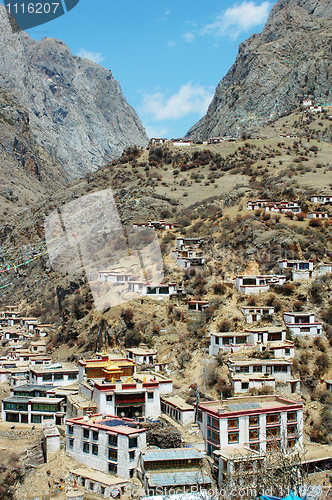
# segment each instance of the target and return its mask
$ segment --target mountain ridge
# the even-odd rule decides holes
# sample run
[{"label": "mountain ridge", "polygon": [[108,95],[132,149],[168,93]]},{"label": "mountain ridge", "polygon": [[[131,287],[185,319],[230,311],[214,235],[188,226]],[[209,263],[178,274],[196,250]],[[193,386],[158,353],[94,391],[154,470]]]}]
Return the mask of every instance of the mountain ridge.
[{"label": "mountain ridge", "polygon": [[279,0],[273,7],[261,33],[253,35],[240,45],[237,57],[232,67],[219,83],[206,115],[187,132],[186,137],[203,139],[230,134],[238,137],[242,134],[254,133],[259,126],[295,109],[300,105],[301,95],[314,94],[323,100],[328,98],[332,90],[332,84],[329,80],[332,57],[332,37],[330,29],[332,18],[332,2],[320,0]]},{"label": "mountain ridge", "polygon": [[72,55],[68,47],[60,40],[45,38],[38,42],[29,37],[25,32],[13,33],[5,8],[0,5],[0,87],[14,94],[20,103],[29,112],[31,129],[39,145],[60,162],[70,179],[81,177],[120,155],[125,148],[133,144],[141,146],[147,145],[148,139],[144,129],[136,113],[123,96],[120,85],[113,77],[112,72],[87,59]]}]

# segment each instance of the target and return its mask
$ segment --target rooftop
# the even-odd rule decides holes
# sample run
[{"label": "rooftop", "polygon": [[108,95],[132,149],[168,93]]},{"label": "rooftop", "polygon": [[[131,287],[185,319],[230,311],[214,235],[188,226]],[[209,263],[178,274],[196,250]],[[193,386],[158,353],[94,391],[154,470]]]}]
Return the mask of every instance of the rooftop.
[{"label": "rooftop", "polygon": [[173,471],[161,473],[160,472],[152,473],[149,470],[148,477],[148,482],[149,486],[154,487],[161,487],[181,485],[211,484],[212,482],[211,478],[205,473],[198,470],[192,470],[188,471],[182,470],[178,472],[174,469]]},{"label": "rooftop", "polygon": [[279,359],[261,359],[239,360],[235,360],[231,359],[227,360],[232,364],[234,364],[237,366],[260,365],[287,365],[291,366],[293,362],[282,359],[277,358]]},{"label": "rooftop", "polygon": [[195,448],[172,448],[168,449],[147,450],[142,453],[142,457],[144,462],[167,460],[200,459],[204,458],[205,454]]},{"label": "rooftop", "polygon": [[277,395],[271,395],[267,396],[248,396],[229,398],[222,401],[203,402],[198,405],[200,409],[213,412],[223,416],[227,416],[232,413],[236,413],[243,412],[244,414],[251,410],[254,412],[259,410],[264,411],[272,410],[279,411],[287,411],[287,407],[294,408],[294,406],[303,407],[303,400],[294,401],[283,398]]},{"label": "rooftop", "polygon": [[161,400],[165,400],[168,403],[180,409],[181,410],[194,410],[194,407],[191,405],[185,402],[185,400],[177,396],[161,396]]},{"label": "rooftop", "polygon": [[45,393],[48,389],[52,389],[55,387],[51,385],[26,384],[20,386],[12,388],[12,390],[16,392],[17,391],[31,392],[36,391],[45,391]]},{"label": "rooftop", "polygon": [[140,428],[138,422],[132,419],[124,418],[120,418],[116,416],[109,415],[103,414],[94,414],[89,417],[89,416],[71,418],[66,421],[67,425],[80,425],[94,429],[103,430],[110,433],[116,433],[128,435],[135,435],[141,432],[145,432],[146,429]]},{"label": "rooftop", "polygon": [[129,348],[125,349],[129,352],[132,352],[133,354],[138,356],[151,355],[155,355],[157,354],[157,350],[151,349],[147,347],[140,346],[136,348]]},{"label": "rooftop", "polygon": [[73,372],[73,371],[78,373],[78,367],[75,365],[68,363],[55,363],[57,364],[38,365],[38,366],[34,365],[29,369],[32,371],[37,374],[44,374],[50,372],[54,373],[63,372],[69,372],[69,371]]},{"label": "rooftop", "polygon": [[93,481],[109,486],[114,486],[120,484],[127,483],[128,481],[118,476],[113,476],[107,473],[101,471],[89,469],[81,468],[70,470],[70,473],[74,475],[90,479]]},{"label": "rooftop", "polygon": [[[247,459],[253,457],[257,458],[261,456],[259,452],[249,448],[245,446],[239,446],[237,447],[228,447],[221,449],[223,450],[218,450],[214,451],[214,455],[219,456],[226,459]],[[263,458],[263,456],[260,457]]]},{"label": "rooftop", "polygon": [[33,403],[44,403],[52,404],[59,403],[63,401],[63,398],[55,398],[39,397],[35,397],[15,396],[10,396],[8,397],[3,399],[3,401],[7,402],[22,403],[26,403],[30,401]]}]

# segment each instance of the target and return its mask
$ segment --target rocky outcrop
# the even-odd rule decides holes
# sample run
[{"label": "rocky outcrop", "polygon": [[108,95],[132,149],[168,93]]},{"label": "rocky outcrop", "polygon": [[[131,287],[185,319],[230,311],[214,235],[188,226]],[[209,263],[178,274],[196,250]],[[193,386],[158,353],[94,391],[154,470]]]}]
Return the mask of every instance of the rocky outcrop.
[{"label": "rocky outcrop", "polygon": [[[23,32],[13,32],[4,7],[0,5],[0,87],[13,93],[21,105],[25,107],[30,117],[30,127],[39,145],[62,164],[70,178],[79,177],[94,170],[111,159],[120,155],[125,147],[134,144],[143,146],[147,145],[148,139],[144,129],[136,113],[123,96],[120,85],[113,77],[110,71],[88,60],[72,55],[69,49],[62,41],[48,38],[44,38],[38,43]],[[34,169],[32,164],[29,169]]]},{"label": "rocky outcrop", "polygon": [[204,139],[208,137],[230,135],[239,136],[245,132],[253,133],[258,126],[298,107],[303,96],[312,94],[322,103],[331,102],[332,94],[331,64],[332,60],[332,33],[330,28],[332,16],[332,0],[279,0],[272,9],[263,31],[259,34],[254,34],[240,46],[236,61],[227,74],[219,83],[206,115],[188,131],[187,137]]}]

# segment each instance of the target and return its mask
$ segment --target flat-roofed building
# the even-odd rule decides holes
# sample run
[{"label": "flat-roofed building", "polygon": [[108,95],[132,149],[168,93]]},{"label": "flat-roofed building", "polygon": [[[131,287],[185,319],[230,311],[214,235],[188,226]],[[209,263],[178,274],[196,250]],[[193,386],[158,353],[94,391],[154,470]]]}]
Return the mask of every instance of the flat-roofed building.
[{"label": "flat-roofed building", "polygon": [[265,307],[261,306],[257,307],[248,307],[250,306],[241,308],[241,312],[245,317],[246,323],[250,323],[260,321],[266,317],[271,317],[274,315],[275,309],[272,307],[267,306]]},{"label": "flat-roofed building", "polygon": [[67,419],[66,440],[66,454],[88,467],[93,468],[108,473],[118,475],[125,479],[133,478],[138,461],[139,450],[146,448],[146,429],[140,427],[138,423],[134,420],[111,415],[93,414],[94,415]]},{"label": "flat-roofed building", "polygon": [[246,446],[239,446],[237,447],[227,447],[220,450],[216,450],[214,453],[214,462],[213,467],[215,475],[218,477],[218,485],[221,486],[228,481],[234,476],[241,474],[245,475],[247,479],[252,474],[252,487],[256,488],[255,477],[262,467],[264,459],[264,455],[257,451]]},{"label": "flat-roofed building", "polygon": [[101,281],[105,282],[109,282],[119,284],[124,284],[128,281],[133,277],[133,274],[128,272],[119,272],[112,270],[106,270],[102,271],[98,271],[98,279]]},{"label": "flat-roofed building", "polygon": [[137,364],[145,364],[154,365],[156,358],[157,354],[157,350],[148,348],[149,347],[145,344],[141,344],[136,348],[128,348],[126,349],[127,355],[128,358],[132,360]]},{"label": "flat-roofed building", "polygon": [[201,300],[189,300],[188,302],[187,300],[187,305],[188,311],[192,312],[196,311],[197,312],[201,312],[208,308],[209,306],[209,301]]},{"label": "flat-roofed building", "polygon": [[[76,485],[83,487],[88,491],[106,498],[111,498],[119,495],[120,497],[127,492],[130,485],[130,482],[121,477],[112,475],[108,473],[93,469],[83,468],[76,468],[70,471],[70,477],[73,484],[76,480]],[[74,490],[73,497],[67,496],[67,500],[78,500],[78,494],[77,490]]]},{"label": "flat-roofed building", "polygon": [[7,422],[28,423],[26,424],[37,423],[42,423],[51,419],[53,420],[56,425],[61,425],[64,423],[65,415],[62,404],[64,399],[60,398],[32,397],[21,396],[11,396],[2,400],[2,420]]},{"label": "flat-roofed building", "polygon": [[213,456],[214,451],[223,449],[229,446],[246,446],[260,452],[273,449],[276,445],[282,450],[290,449],[296,446],[301,446],[303,441],[303,400],[294,401],[275,395],[270,396],[246,396],[230,398],[221,401],[201,402],[198,406],[198,419],[204,438],[208,455]]},{"label": "flat-roofed building", "polygon": [[150,283],[143,281],[134,281],[132,280],[127,282],[128,292],[133,292],[138,293],[144,296],[171,296],[177,294],[177,285],[175,282],[165,283]]},{"label": "flat-roofed building", "polygon": [[161,411],[160,406],[160,396],[164,394],[171,394],[173,389],[172,384],[172,380],[158,373],[153,374],[149,373],[141,373],[137,374],[133,377],[123,378],[121,380],[113,382],[110,378],[96,379],[85,382],[81,385],[81,392],[96,402],[99,412],[112,414],[129,418],[135,418],[138,420],[143,420],[148,417],[156,418],[160,416]]},{"label": "flat-roofed building", "polygon": [[178,396],[171,395],[167,396],[165,395],[160,397],[161,403],[161,411],[172,418],[174,420],[181,425],[184,426],[190,423],[193,423],[195,419],[195,407],[189,404],[183,399]]},{"label": "flat-roofed building", "polygon": [[139,459],[138,476],[143,484],[147,493],[158,492],[162,492],[165,496],[170,490],[185,491],[191,487],[209,488],[213,482],[210,477],[203,469],[204,453],[194,448],[172,448],[168,449],[146,450],[141,452]]},{"label": "flat-roofed building", "polygon": [[78,367],[72,364],[68,363],[55,363],[57,364],[45,365],[33,365],[29,370],[29,383],[38,385],[47,384],[51,385],[62,386],[69,385],[78,380]]},{"label": "flat-roofed building", "polygon": [[310,201],[314,203],[326,204],[327,203],[332,203],[332,195],[327,195],[321,194],[323,195],[313,195],[310,197]]},{"label": "flat-roofed building", "polygon": [[315,316],[313,312],[284,312],[283,317],[284,322],[286,327],[290,330],[292,334],[296,335],[307,336],[314,336],[322,334],[322,322],[315,321]]},{"label": "flat-roofed building", "polygon": [[214,356],[218,355],[220,351],[234,353],[242,349],[258,347],[262,350],[271,349],[275,352],[275,357],[294,357],[294,343],[290,341],[286,340],[286,329],[278,327],[267,327],[263,328],[247,328],[243,331],[233,332],[221,332],[211,333],[209,350],[209,354]]},{"label": "flat-roofed building", "polygon": [[284,269],[291,269],[292,280],[294,281],[307,280],[311,278],[313,273],[313,259],[305,260],[287,259],[283,259],[278,261],[279,268]]},{"label": "flat-roofed building", "polygon": [[283,285],[286,280],[286,276],[278,275],[237,275],[236,277],[235,288],[240,292],[247,294],[259,294],[267,291],[270,289],[270,285]]}]

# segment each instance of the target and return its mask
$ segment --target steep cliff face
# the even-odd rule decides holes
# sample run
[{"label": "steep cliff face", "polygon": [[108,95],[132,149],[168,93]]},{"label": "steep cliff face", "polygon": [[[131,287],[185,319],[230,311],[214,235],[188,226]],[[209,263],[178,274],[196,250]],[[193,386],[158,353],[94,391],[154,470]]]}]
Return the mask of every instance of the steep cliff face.
[{"label": "steep cliff face", "polygon": [[45,150],[37,144],[33,133],[31,132],[29,114],[25,108],[20,105],[15,97],[10,93],[0,89],[0,221],[3,215],[9,215],[49,195],[66,186],[69,181],[62,165]]},{"label": "steep cliff face", "polygon": [[136,113],[123,96],[120,85],[113,77],[111,72],[88,60],[72,55],[68,47],[59,40],[44,38],[39,42],[34,41],[25,32],[13,33],[4,7],[0,5],[0,87],[13,93],[29,113],[31,129],[40,145],[62,164],[70,178],[78,177],[92,171],[110,159],[121,154],[124,148],[133,144],[144,146],[149,142],[145,131]]},{"label": "steep cliff face", "polygon": [[255,34],[239,46],[239,51],[235,63],[218,85],[206,115],[187,132],[188,137],[206,138],[230,134],[238,136],[244,132],[254,132],[256,127],[299,106],[301,96],[311,94],[323,103],[332,101],[332,81],[331,77],[332,43],[331,21],[332,17],[332,0],[279,0],[272,9],[263,31],[259,35]]}]

